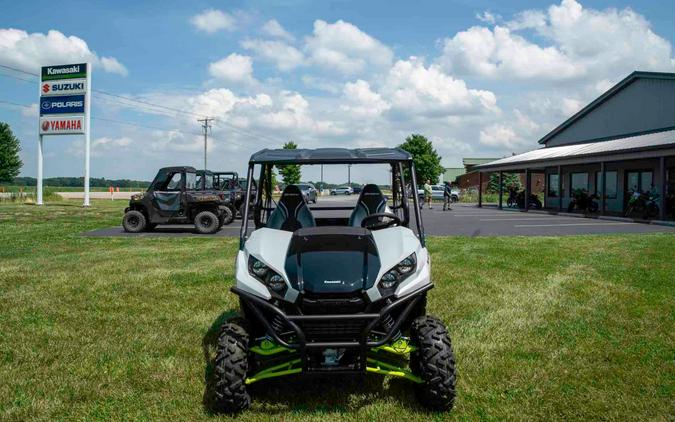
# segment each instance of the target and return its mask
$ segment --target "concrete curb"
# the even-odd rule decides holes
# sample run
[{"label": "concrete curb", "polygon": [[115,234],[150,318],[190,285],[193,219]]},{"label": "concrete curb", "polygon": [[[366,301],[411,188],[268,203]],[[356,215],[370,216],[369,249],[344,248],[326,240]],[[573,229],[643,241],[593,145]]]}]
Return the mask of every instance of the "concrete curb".
[{"label": "concrete curb", "polygon": [[[615,216],[587,215],[582,214],[543,210],[527,210],[528,213],[551,215],[557,215],[567,217],[605,220],[623,222],[657,225],[675,227],[675,221],[653,220],[647,220],[637,219]],[[502,211],[511,212],[526,212],[519,209],[502,208]],[[483,205],[483,208],[492,208],[499,209],[498,206],[492,205]]]}]

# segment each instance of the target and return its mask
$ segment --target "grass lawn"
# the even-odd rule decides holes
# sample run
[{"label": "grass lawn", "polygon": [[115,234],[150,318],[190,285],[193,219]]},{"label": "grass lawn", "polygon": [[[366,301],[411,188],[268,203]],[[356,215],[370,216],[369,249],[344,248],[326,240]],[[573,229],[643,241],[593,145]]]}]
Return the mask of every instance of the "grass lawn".
[{"label": "grass lawn", "polygon": [[[627,235],[623,236],[460,238],[430,238],[435,288],[430,293],[428,310],[448,323],[458,360],[458,396],[454,411],[445,414],[427,413],[416,404],[410,383],[372,375],[363,384],[345,378],[323,380],[288,378],[253,385],[254,407],[238,417],[242,420],[400,420],[549,419],[671,420],[675,414],[675,235]],[[218,323],[236,310],[236,297],[227,291],[233,283],[233,260],[238,240],[223,238],[89,238],[78,236],[81,231],[119,224],[124,202],[95,202],[91,209],[82,209],[75,200],[43,206],[0,204],[0,420],[127,419],[209,420],[218,417],[210,411],[207,391]]]}]

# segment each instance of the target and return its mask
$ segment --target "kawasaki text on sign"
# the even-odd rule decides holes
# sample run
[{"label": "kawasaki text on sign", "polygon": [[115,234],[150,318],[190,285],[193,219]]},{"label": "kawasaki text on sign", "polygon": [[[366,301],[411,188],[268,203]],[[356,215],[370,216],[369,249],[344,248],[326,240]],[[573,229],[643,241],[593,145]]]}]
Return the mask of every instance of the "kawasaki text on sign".
[{"label": "kawasaki text on sign", "polygon": [[80,64],[74,64],[55,66],[50,66],[42,67],[42,73],[41,77],[42,81],[63,79],[86,78],[87,72],[87,67],[85,62]]}]

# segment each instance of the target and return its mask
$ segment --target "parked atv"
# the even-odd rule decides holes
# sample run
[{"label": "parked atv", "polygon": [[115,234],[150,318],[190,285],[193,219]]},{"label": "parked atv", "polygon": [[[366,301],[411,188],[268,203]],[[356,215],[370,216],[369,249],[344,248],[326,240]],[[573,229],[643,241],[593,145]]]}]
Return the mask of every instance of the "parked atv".
[{"label": "parked atv", "polygon": [[[403,378],[413,383],[419,400],[430,409],[447,410],[453,406],[455,395],[455,359],[448,332],[442,321],[426,314],[426,294],[432,288],[430,264],[418,202],[414,165],[410,153],[399,149],[356,149],[328,148],[312,150],[263,150],[250,157],[247,186],[253,186],[254,171],[259,169],[259,189],[254,206],[245,206],[235,273],[236,285],[230,290],[240,297],[241,315],[222,324],[216,352],[214,374],[216,404],[221,411],[234,413],[249,407],[251,400],[248,386],[266,379],[296,374],[378,374]],[[385,198],[377,185],[368,184],[364,186],[354,206],[324,208],[330,215],[321,217],[322,208],[310,209],[297,185],[286,186],[277,202],[273,200],[271,179],[274,166],[286,164],[309,165],[379,165],[388,169],[393,178],[391,202]],[[246,204],[252,202],[253,188],[248,188]],[[335,211],[343,211],[344,217],[336,216]],[[314,401],[320,391],[312,391]],[[409,182],[412,189],[402,189]],[[253,213],[253,221],[248,220],[249,213]]]},{"label": "parked atv", "polygon": [[145,193],[133,195],[123,217],[123,227],[125,231],[135,233],[153,229],[159,224],[186,224],[193,223],[198,233],[209,234],[217,232],[221,226],[223,215],[220,207],[222,198],[215,194],[196,190],[196,170],[191,167],[168,167],[160,169],[155,178]]},{"label": "parked atv", "polygon": [[220,190],[214,183],[214,173],[208,170],[197,170],[196,173],[198,178],[197,183],[197,189],[199,190],[217,195],[222,200],[218,208],[222,211],[221,220],[221,225],[229,225],[234,219],[237,211],[231,199],[231,192]]}]

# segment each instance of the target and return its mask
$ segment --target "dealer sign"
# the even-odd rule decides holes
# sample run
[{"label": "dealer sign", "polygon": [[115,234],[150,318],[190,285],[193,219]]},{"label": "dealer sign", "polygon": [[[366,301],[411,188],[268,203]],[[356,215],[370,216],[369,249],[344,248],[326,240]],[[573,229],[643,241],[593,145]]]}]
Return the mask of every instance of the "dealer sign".
[{"label": "dealer sign", "polygon": [[81,134],[85,133],[85,124],[83,116],[44,116],[40,118],[40,135]]},{"label": "dealer sign", "polygon": [[42,82],[40,89],[41,96],[62,95],[84,94],[86,91],[87,83],[86,79],[71,79],[67,80],[47,81]]},{"label": "dealer sign", "polygon": [[69,96],[56,96],[40,97],[40,115],[55,114],[85,113],[85,95],[71,95]]}]

